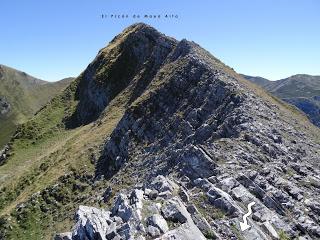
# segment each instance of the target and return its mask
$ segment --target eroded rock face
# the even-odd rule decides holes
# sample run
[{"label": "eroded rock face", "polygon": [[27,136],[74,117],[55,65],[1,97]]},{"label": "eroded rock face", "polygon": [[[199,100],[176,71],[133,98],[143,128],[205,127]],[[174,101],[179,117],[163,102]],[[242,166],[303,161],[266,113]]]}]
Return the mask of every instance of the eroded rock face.
[{"label": "eroded rock face", "polygon": [[[3,117],[8,114],[11,110],[11,106],[9,102],[7,101],[5,97],[1,97],[0,95],[0,117]],[[1,79],[1,75],[0,77]]]},{"label": "eroded rock face", "polygon": [[76,220],[77,222],[74,229],[72,233],[72,239],[76,240],[91,239],[98,239],[105,240],[106,238],[105,236],[109,226],[110,218],[110,212],[99,209],[92,207],[83,206],[79,206],[79,208],[76,214]]},{"label": "eroded rock face", "polygon": [[9,145],[5,145],[3,149],[0,150],[0,167],[3,163],[4,164],[8,157],[10,149]]}]

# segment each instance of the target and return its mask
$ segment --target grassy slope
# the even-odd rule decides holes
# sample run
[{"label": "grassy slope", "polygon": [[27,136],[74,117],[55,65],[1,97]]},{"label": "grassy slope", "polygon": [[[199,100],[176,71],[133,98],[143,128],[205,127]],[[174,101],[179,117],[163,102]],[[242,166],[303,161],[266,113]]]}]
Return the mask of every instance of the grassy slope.
[{"label": "grassy slope", "polygon": [[[0,167],[0,216],[7,220],[9,215],[12,214],[12,221],[9,222],[12,228],[9,234],[10,239],[40,239],[40,236],[44,236],[48,239],[52,238],[51,234],[57,231],[62,231],[67,230],[70,226],[70,217],[66,212],[73,213],[77,204],[77,200],[73,198],[78,196],[78,192],[74,192],[73,185],[63,184],[60,195],[68,196],[68,202],[63,202],[63,206],[59,206],[60,210],[59,220],[54,218],[56,209],[52,210],[48,215],[39,210],[40,203],[33,208],[29,207],[27,212],[17,213],[16,206],[21,203],[29,199],[31,195],[57,183],[64,175],[72,173],[77,174],[85,173],[94,175],[94,165],[90,162],[92,151],[98,151],[99,146],[104,142],[106,137],[110,134],[124,113],[124,109],[121,98],[115,99],[106,111],[107,114],[99,126],[91,124],[73,129],[64,129],[63,119],[72,114],[77,103],[74,99],[76,81],[60,95],[56,97],[44,108],[29,121],[17,129],[20,134],[13,142],[12,148],[14,153],[10,158],[5,165]],[[73,179],[69,181],[75,182],[80,181]],[[44,203],[49,208],[50,204]],[[24,216],[21,220],[19,216]]]},{"label": "grassy slope", "polygon": [[0,120],[0,148],[6,144],[14,132],[16,127],[14,123],[16,118],[14,117],[16,116],[11,115],[11,116],[1,119]]},{"label": "grassy slope", "polygon": [[54,83],[50,83],[37,79],[17,70],[1,65],[0,66],[0,96],[5,96],[11,106],[12,110],[7,116],[0,116],[0,148],[9,140],[16,128],[16,125],[25,121],[37,111],[54,96],[67,86],[70,83],[71,79],[65,79]]}]

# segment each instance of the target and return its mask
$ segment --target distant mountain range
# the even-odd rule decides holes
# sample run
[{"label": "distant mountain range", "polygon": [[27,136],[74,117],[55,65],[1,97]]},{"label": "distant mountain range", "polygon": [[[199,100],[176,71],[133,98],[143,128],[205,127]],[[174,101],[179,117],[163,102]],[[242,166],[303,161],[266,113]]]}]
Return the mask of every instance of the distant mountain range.
[{"label": "distant mountain range", "polygon": [[287,78],[275,81],[271,81],[267,79],[260,77],[256,77],[245,75],[241,75],[246,79],[262,87],[274,95],[289,103],[294,105],[305,113],[313,124],[320,127],[320,76],[314,76],[303,74],[298,74]]},{"label": "distant mountain range", "polygon": [[21,71],[2,65],[0,65],[0,148],[9,140],[11,135],[16,130],[16,125],[25,121],[49,101],[54,96],[67,86],[73,78],[68,78],[55,82],[47,82],[33,77]]}]

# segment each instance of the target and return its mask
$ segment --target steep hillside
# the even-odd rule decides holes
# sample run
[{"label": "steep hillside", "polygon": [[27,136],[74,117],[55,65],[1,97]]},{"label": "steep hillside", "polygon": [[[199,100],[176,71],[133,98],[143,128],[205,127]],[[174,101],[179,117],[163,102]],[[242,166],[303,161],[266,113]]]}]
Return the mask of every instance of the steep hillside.
[{"label": "steep hillside", "polygon": [[[320,238],[319,199],[319,142],[320,130],[315,127],[295,108],[268,94],[255,85],[247,81],[195,43],[185,40],[177,41],[158,32],[150,26],[143,24],[136,24],[127,28],[100,51],[95,59],[79,77],[59,95],[54,98],[28,122],[20,126],[13,141],[6,164],[0,167],[0,237],[10,239],[62,239],[282,239],[292,239],[300,236],[310,240]],[[242,218],[251,202],[255,203],[252,209],[253,213],[248,219],[249,228],[242,231]]]},{"label": "steep hillside", "polygon": [[246,79],[262,87],[274,95],[280,98],[289,103],[294,105],[305,113],[309,118],[312,123],[319,127],[320,127],[320,103],[319,99],[320,95],[320,76],[314,76],[303,74],[298,74],[285,79],[274,81],[270,81],[266,79],[259,77],[254,77],[246,75],[241,75]]},{"label": "steep hillside", "polygon": [[1,65],[0,66],[0,148],[8,142],[12,134],[16,130],[16,125],[23,122],[31,116],[53,97],[68,85],[72,79],[71,78],[52,83],[43,81],[30,76],[23,72]]}]

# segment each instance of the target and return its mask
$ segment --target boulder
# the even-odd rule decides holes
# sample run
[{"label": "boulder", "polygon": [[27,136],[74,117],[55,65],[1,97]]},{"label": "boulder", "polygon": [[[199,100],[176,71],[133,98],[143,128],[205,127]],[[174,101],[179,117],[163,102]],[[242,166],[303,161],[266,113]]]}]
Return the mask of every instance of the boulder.
[{"label": "boulder", "polygon": [[240,185],[241,186],[234,187],[231,191],[232,196],[237,200],[243,202],[244,204],[248,204],[250,202],[254,199],[254,197],[244,186]]},{"label": "boulder", "polygon": [[312,235],[317,238],[320,238],[320,229],[319,225],[317,225],[314,221],[309,218],[304,216],[300,216],[297,220],[297,225],[298,229],[304,233],[308,233],[308,234]]},{"label": "boulder", "polygon": [[159,238],[155,239],[158,240],[173,240],[171,239],[178,240],[206,240],[206,238],[201,232],[195,225],[190,225],[187,223],[185,223],[183,224],[177,228],[170,231],[166,233]]},{"label": "boulder", "polygon": [[159,193],[157,190],[151,190],[148,194],[149,199],[153,200],[156,199]]},{"label": "boulder", "polygon": [[141,209],[143,205],[143,202],[142,202],[144,195],[144,191],[138,189],[134,189],[131,193],[129,200],[130,200],[130,205],[135,205],[136,208]]},{"label": "boulder", "polygon": [[196,214],[191,215],[191,217],[194,223],[199,229],[202,233],[209,233],[213,230],[212,229],[210,225],[207,220],[198,213],[194,213]]},{"label": "boulder", "polygon": [[148,226],[153,226],[159,229],[161,233],[164,233],[168,231],[169,229],[169,228],[166,221],[162,216],[158,214],[155,214],[153,215],[147,219],[147,222]]},{"label": "boulder", "polygon": [[157,237],[161,235],[159,228],[155,227],[156,226],[149,225],[147,228],[147,232],[150,236],[154,238],[155,237]]},{"label": "boulder", "polygon": [[188,218],[188,213],[184,207],[182,207],[178,201],[171,200],[167,202],[166,202],[162,208],[161,209],[163,215],[165,219],[176,222],[183,223],[187,222]]},{"label": "boulder", "polygon": [[170,180],[165,177],[161,175],[159,175],[155,178],[154,178],[150,185],[150,188],[157,190],[159,192],[163,192],[168,191],[172,192],[174,188],[174,183],[170,181]]},{"label": "boulder", "polygon": [[76,218],[77,222],[74,229],[72,233],[72,239],[77,240],[84,240],[88,239],[89,240],[102,239],[102,240],[106,239],[105,235],[109,227],[107,220],[111,221],[110,220],[110,212],[109,212],[92,207],[83,206],[79,206],[78,210],[76,213]]},{"label": "boulder", "polygon": [[127,222],[130,218],[132,216],[132,212],[133,212],[128,200],[127,196],[123,194],[119,194],[119,195],[116,200],[114,206],[112,210],[112,215],[116,215],[120,217],[124,222]]},{"label": "boulder", "polygon": [[213,205],[218,208],[224,211],[229,215],[233,215],[237,210],[228,200],[222,197],[221,197],[217,199],[212,202]]},{"label": "boulder", "polygon": [[271,238],[275,240],[280,239],[278,234],[277,232],[269,221],[267,221],[263,223],[262,226],[262,227],[266,233],[270,236],[271,236]]},{"label": "boulder", "polygon": [[210,203],[217,208],[222,210],[226,212],[229,215],[231,215],[238,211],[237,210],[235,207],[235,206],[228,200],[232,198],[228,196],[228,198],[226,197],[228,193],[224,193],[222,190],[218,191],[217,188],[212,188],[207,192],[207,196],[208,198]]},{"label": "boulder", "polygon": [[220,181],[219,185],[221,185],[220,189],[221,188],[224,191],[229,193],[232,189],[238,186],[239,186],[239,182],[237,180],[232,177],[227,177],[229,178],[226,178]]}]

